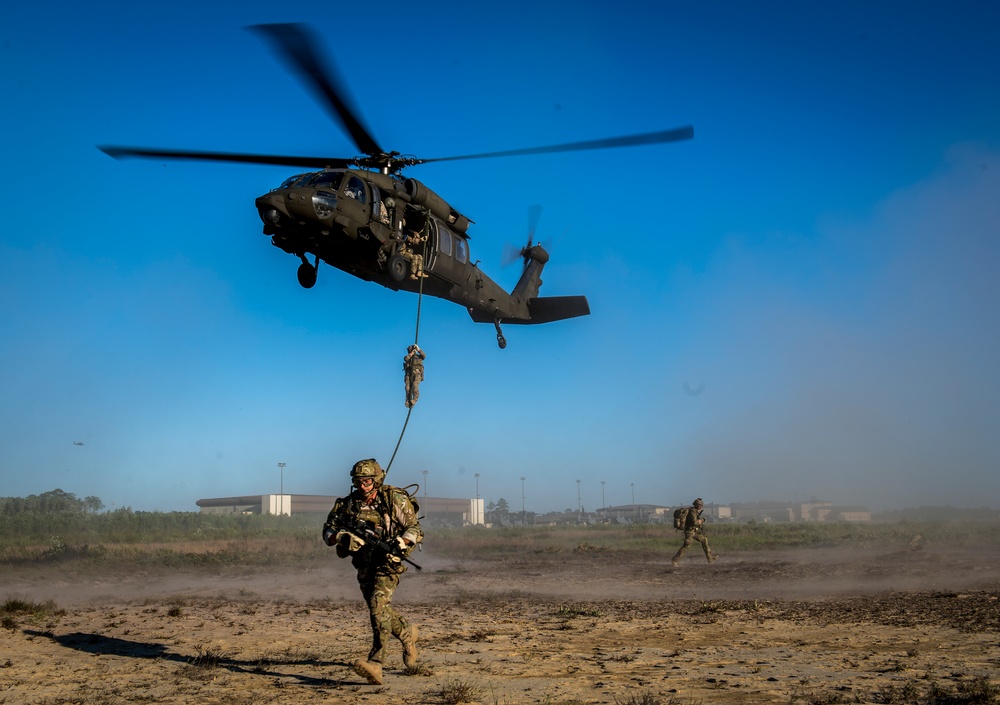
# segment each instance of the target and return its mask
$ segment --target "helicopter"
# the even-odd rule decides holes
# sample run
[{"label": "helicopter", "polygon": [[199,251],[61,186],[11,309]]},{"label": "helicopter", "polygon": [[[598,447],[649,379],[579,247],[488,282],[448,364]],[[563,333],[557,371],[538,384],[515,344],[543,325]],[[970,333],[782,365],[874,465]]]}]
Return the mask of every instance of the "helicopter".
[{"label": "helicopter", "polygon": [[383,149],[362,122],[332,64],[324,60],[310,27],[300,24],[266,24],[247,27],[268,41],[352,140],[362,156],[342,158],[192,151],[102,145],[97,148],[116,159],[132,157],[229,162],[300,167],[314,170],[292,176],[254,201],[264,230],[274,246],[300,260],[296,277],[303,288],[315,286],[321,261],[352,275],[397,291],[420,292],[464,306],[474,322],[494,323],[499,348],[508,345],[500,324],[539,324],[588,315],[591,309],[585,296],[539,296],[541,273],[550,256],[529,227],[528,243],[518,253],[523,261],[521,277],[509,293],[484,273],[470,255],[468,227],[474,222],[417,179],[401,177],[401,170],[425,163],[622,147],[692,139],[692,126],[622,137],[469,155],[423,159]]}]

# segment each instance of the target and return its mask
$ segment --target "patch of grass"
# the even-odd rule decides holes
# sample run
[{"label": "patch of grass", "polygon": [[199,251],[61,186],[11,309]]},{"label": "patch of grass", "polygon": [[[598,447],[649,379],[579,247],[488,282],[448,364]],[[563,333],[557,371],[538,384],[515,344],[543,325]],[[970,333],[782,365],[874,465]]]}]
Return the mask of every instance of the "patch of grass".
[{"label": "patch of grass", "polygon": [[587,542],[583,542],[574,549],[574,552],[581,553],[604,552],[608,550],[608,547],[603,545],[592,545]]},{"label": "patch of grass", "polygon": [[439,691],[433,693],[447,705],[459,705],[462,703],[469,703],[478,700],[484,691],[483,687],[475,683],[459,680],[449,680],[444,683]]},{"label": "patch of grass", "polygon": [[614,698],[616,705],[674,705],[677,703],[672,699],[665,702],[653,693],[649,691],[645,691],[639,694],[633,694],[620,700],[616,695]]},{"label": "patch of grass", "polygon": [[209,669],[218,667],[224,661],[228,659],[228,655],[218,646],[206,647],[199,646],[197,655],[189,659],[188,663],[194,667]]},{"label": "patch of grass", "polygon": [[18,598],[10,598],[0,605],[0,627],[15,631],[22,621],[33,624],[37,624],[55,617],[64,615],[65,611],[57,607],[54,601],[37,602]]},{"label": "patch of grass", "polygon": [[427,664],[419,663],[412,666],[405,666],[402,672],[404,676],[413,676],[428,677],[434,675],[433,671]]},{"label": "patch of grass", "polygon": [[980,676],[968,681],[963,681],[957,684],[953,690],[941,687],[936,684],[932,684],[927,700],[927,705],[997,705],[1000,701],[1000,686],[994,685],[986,676]]}]

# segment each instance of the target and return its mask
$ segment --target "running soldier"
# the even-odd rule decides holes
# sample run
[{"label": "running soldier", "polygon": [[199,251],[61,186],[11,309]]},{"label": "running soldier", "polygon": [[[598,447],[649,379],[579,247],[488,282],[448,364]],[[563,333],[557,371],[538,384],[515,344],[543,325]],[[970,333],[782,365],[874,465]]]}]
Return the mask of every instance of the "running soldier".
[{"label": "running soldier", "polygon": [[711,563],[717,560],[718,556],[711,552],[708,540],[703,531],[702,527],[705,521],[701,516],[704,504],[702,498],[697,498],[693,503],[691,508],[687,510],[683,524],[684,536],[684,542],[672,559],[672,565],[676,567],[686,550],[696,541],[700,543],[704,551],[707,561]]},{"label": "running soldier", "polygon": [[[348,496],[337,499],[323,527],[323,537],[327,545],[335,546],[338,557],[351,557],[363,597],[369,610],[374,642],[366,660],[356,660],[352,668],[372,684],[381,684],[383,653],[391,635],[402,643],[404,665],[410,669],[416,665],[418,629],[398,613],[391,604],[393,594],[406,567],[402,562],[422,540],[423,533],[418,521],[416,504],[405,490],[383,484],[386,473],[373,458],[356,462],[351,472],[353,490]],[[392,547],[391,553],[366,542],[356,529],[359,525]]]}]

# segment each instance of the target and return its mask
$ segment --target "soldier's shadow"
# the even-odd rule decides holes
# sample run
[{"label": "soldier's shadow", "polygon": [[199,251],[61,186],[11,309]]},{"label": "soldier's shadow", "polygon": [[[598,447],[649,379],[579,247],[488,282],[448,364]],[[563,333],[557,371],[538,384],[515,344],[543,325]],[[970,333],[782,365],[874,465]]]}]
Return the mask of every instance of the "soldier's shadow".
[{"label": "soldier's shadow", "polygon": [[98,633],[75,632],[64,634],[24,629],[23,634],[34,637],[45,637],[66,648],[87,653],[141,659],[153,659],[173,662],[197,668],[224,668],[235,673],[255,674],[278,678],[296,678],[302,685],[324,687],[367,684],[362,680],[347,680],[317,677],[275,670],[275,666],[303,666],[326,667],[340,666],[350,670],[352,664],[341,661],[322,661],[313,659],[276,657],[253,661],[233,658],[217,653],[202,653],[196,656],[187,656],[170,650],[167,646],[158,643],[137,641],[106,636]]}]

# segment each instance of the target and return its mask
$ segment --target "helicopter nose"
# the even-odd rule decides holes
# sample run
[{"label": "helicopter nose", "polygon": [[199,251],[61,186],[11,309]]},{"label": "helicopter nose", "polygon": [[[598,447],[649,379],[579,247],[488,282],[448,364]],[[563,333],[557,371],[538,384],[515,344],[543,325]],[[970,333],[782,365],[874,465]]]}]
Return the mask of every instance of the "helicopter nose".
[{"label": "helicopter nose", "polygon": [[259,215],[262,221],[266,225],[271,225],[275,226],[279,224],[281,219],[280,213],[275,208],[261,208],[259,211]]},{"label": "helicopter nose", "polygon": [[254,201],[261,221],[267,226],[277,226],[280,222],[282,217],[277,204],[270,193],[260,197]]}]

